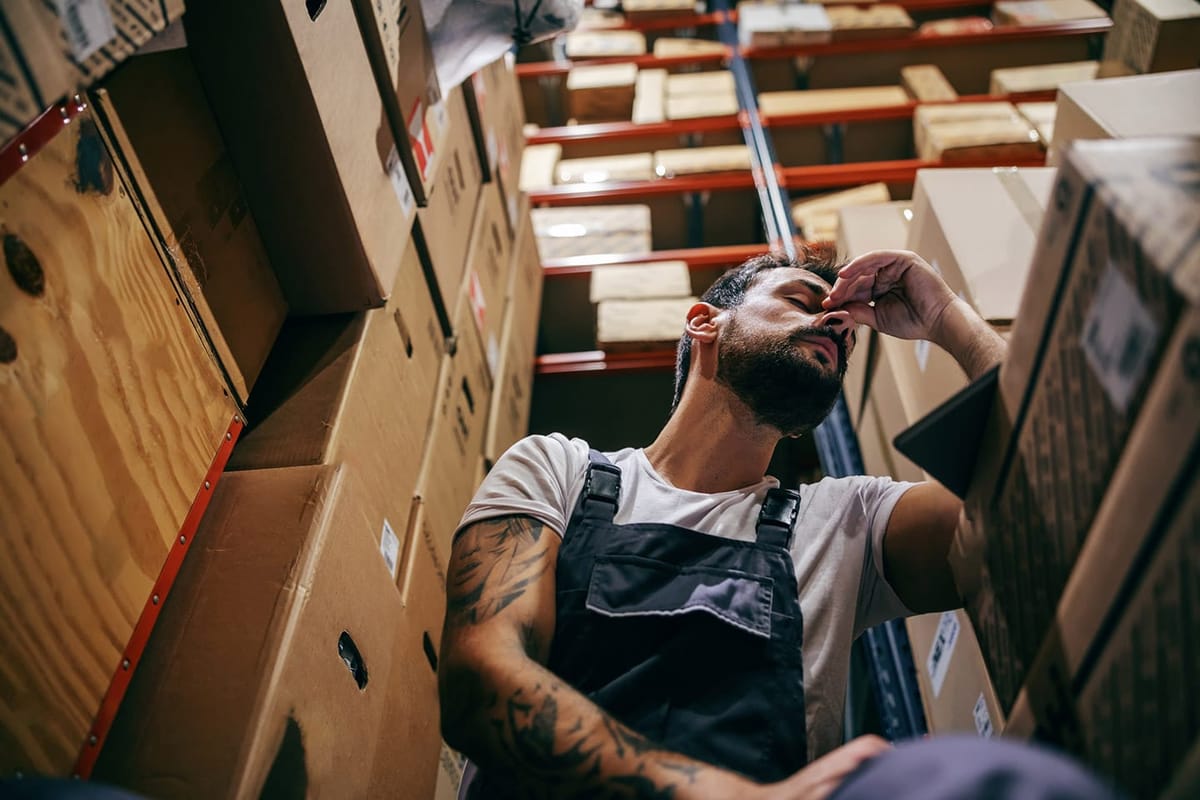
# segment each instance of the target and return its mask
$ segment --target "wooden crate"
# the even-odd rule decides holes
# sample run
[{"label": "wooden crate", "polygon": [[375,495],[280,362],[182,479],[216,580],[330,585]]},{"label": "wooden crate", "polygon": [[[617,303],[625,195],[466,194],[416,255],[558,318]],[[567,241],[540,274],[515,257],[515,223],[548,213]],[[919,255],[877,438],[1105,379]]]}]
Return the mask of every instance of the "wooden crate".
[{"label": "wooden crate", "polygon": [[89,110],[63,129],[0,189],[0,229],[5,267],[0,279],[0,548],[0,775],[19,770],[65,775],[74,763],[152,588],[236,409],[110,158]]}]

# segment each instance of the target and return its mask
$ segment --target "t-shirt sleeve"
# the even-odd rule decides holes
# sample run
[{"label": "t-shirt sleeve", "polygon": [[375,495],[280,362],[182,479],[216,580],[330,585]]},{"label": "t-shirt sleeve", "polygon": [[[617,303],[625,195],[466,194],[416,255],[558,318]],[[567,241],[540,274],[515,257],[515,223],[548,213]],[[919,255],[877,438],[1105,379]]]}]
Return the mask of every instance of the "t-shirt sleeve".
[{"label": "t-shirt sleeve", "polygon": [[581,486],[588,457],[588,445],[580,439],[568,439],[558,434],[529,436],[512,445],[497,461],[484,479],[467,508],[455,533],[455,537],[465,527],[489,518],[512,515],[526,515],[537,519],[561,536],[569,518],[571,508]]},{"label": "t-shirt sleeve", "polygon": [[863,478],[859,488],[868,534],[864,556],[854,634],[856,637],[866,629],[895,618],[910,616],[914,613],[905,606],[885,577],[883,543],[892,511],[902,495],[916,484],[909,482],[900,482],[884,477]]}]

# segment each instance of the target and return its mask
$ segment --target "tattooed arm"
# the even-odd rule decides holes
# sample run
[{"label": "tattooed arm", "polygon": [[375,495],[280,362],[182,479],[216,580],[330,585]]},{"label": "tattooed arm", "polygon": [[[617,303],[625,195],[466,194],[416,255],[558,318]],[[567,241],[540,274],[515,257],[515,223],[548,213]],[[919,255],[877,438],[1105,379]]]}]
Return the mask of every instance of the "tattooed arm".
[{"label": "tattooed arm", "polygon": [[487,520],[465,528],[454,545],[447,582],[448,602],[439,675],[443,737],[491,774],[501,775],[525,797],[646,798],[747,798],[758,787],[743,777],[660,748],[623,725],[545,668],[555,624],[555,568],[560,536],[531,517],[517,516]]}]

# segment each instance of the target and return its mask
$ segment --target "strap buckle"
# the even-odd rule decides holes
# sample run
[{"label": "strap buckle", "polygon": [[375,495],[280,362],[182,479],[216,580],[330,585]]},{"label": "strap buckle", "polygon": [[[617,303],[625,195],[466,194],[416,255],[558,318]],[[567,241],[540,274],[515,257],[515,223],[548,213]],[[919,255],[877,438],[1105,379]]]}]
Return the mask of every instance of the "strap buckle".
[{"label": "strap buckle", "polygon": [[788,548],[798,514],[801,498],[797,491],[780,488],[773,488],[768,491],[761,508],[757,526],[757,537],[759,541]]}]

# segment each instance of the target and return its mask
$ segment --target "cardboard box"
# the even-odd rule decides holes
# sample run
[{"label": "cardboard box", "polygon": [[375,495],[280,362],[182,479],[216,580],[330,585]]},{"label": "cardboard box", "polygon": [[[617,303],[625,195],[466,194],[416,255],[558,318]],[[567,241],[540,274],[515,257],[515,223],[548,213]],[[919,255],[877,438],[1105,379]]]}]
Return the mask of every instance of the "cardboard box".
[{"label": "cardboard box", "polygon": [[296,791],[363,796],[433,793],[439,745],[436,674],[423,649],[424,631],[409,620],[379,547],[375,495],[360,483],[354,470],[331,467],[297,467],[226,475],[218,486],[118,716],[97,769],[97,776],[150,796],[282,796]]},{"label": "cardboard box", "polygon": [[702,72],[677,74],[668,74],[666,84],[666,93],[668,97],[680,95],[689,95],[722,96],[736,93],[736,89],[733,74],[728,70],[715,70]]},{"label": "cardboard box", "polygon": [[701,39],[661,37],[655,39],[652,48],[653,56],[660,58],[666,58],[696,55],[704,55],[725,54],[727,50],[726,46],[720,42]]},{"label": "cardboard box", "polygon": [[625,16],[621,11],[609,8],[598,8],[594,6],[584,6],[576,30],[602,30],[621,29],[626,23]]},{"label": "cardboard box", "polygon": [[1200,136],[1200,105],[1192,100],[1200,95],[1200,69],[1186,71],[1116,78],[1088,83],[1069,84],[1060,88],[1055,129],[1055,146],[1051,156],[1054,163],[1060,162],[1066,150],[1075,140],[1133,138],[1152,136]]},{"label": "cardboard box", "polygon": [[856,423],[860,453],[864,466],[865,474],[890,477],[895,474],[891,461],[891,449],[881,433],[875,402],[869,402],[863,408],[860,416]]},{"label": "cardboard box", "polygon": [[626,57],[644,55],[647,51],[645,35],[637,30],[612,30],[610,31],[575,31],[565,34],[565,55],[571,59]]},{"label": "cardboard box", "polygon": [[654,153],[654,173],[659,177],[668,178],[683,175],[750,170],[752,166],[749,149],[743,144],[718,146],[685,148],[669,150],[661,150]]},{"label": "cardboard box", "polygon": [[680,95],[668,95],[666,99],[666,116],[668,120],[678,120],[720,116],[727,116],[737,114],[740,109],[736,94],[723,94],[708,96],[701,94],[684,94]]},{"label": "cardboard box", "polygon": [[524,124],[525,120],[519,85],[511,58],[506,55],[473,74],[468,82],[464,83],[464,92],[472,125],[485,169],[484,181],[498,181],[504,193],[505,205],[510,231],[515,232],[520,204],[520,180],[525,144]]},{"label": "cardboard box", "polygon": [[913,117],[913,133],[915,150],[919,157],[926,157],[920,154],[930,152],[928,128],[938,125],[951,125],[986,119],[1009,120],[1016,114],[1015,106],[1007,102],[987,102],[981,103],[943,104],[917,107]]},{"label": "cardboard box", "polygon": [[1099,61],[1081,61],[1058,64],[1052,64],[1010,68],[993,70],[991,74],[989,93],[993,95],[1005,95],[1013,93],[1055,90],[1065,83],[1092,80],[1097,77]]},{"label": "cardboard box", "polygon": [[1200,251],[1186,233],[1200,226],[1200,201],[1177,169],[1194,162],[1200,150],[1195,140],[1079,142],[1063,162],[1038,242],[1027,284],[1040,288],[1023,294],[1007,357],[1000,371],[1000,396],[996,413],[1009,425],[979,468],[968,502],[978,526],[959,537],[952,563],[961,582],[986,578],[968,605],[990,663],[1002,704],[1011,704],[1051,622],[1056,605],[1138,415],[1152,377],[1181,316],[1197,299],[1195,278]]},{"label": "cardboard box", "polygon": [[634,123],[645,124],[663,122],[666,118],[665,106],[667,71],[663,69],[643,69],[638,72],[635,85],[635,99],[631,118]]},{"label": "cardboard box", "polygon": [[597,304],[597,346],[610,352],[624,352],[673,348],[683,334],[688,310],[699,300],[693,296],[678,298],[663,298],[628,300],[605,300]]},{"label": "cardboard box", "polygon": [[[460,333],[454,351],[444,357],[439,379],[437,399],[429,434],[421,461],[415,496],[417,505],[412,517],[410,537],[423,543],[422,548],[432,562],[432,568],[440,576],[443,587],[452,544],[452,536],[477,486],[477,465],[483,456],[493,387],[482,344],[475,327],[463,319],[470,311],[468,297],[464,292],[456,316]],[[407,450],[410,461],[413,450]]]},{"label": "cardboard box", "polygon": [[951,102],[958,99],[958,95],[939,68],[932,64],[906,66],[901,69],[901,80],[903,88],[916,100],[920,102]]},{"label": "cardboard box", "polygon": [[387,308],[349,315],[291,319],[285,326],[265,370],[248,415],[252,427],[237,444],[228,466],[230,471],[292,466],[346,463],[356,470],[359,480],[391,500],[385,515],[394,531],[402,531],[410,515],[411,496],[419,475],[412,456],[426,441],[445,344],[420,260],[411,243],[404,253],[401,272]]},{"label": "cardboard box", "polygon": [[1029,123],[1014,110],[1013,116],[1003,119],[982,119],[925,126],[925,150],[919,154],[923,159],[950,164],[985,160],[992,161],[1037,159],[1045,154],[1041,139]]},{"label": "cardboard box", "polygon": [[1003,720],[977,639],[965,612],[957,610],[911,617],[905,619],[928,729],[931,734],[954,733],[972,733],[987,739],[1003,730]]},{"label": "cardboard box", "polygon": [[536,331],[528,331],[519,316],[521,312],[512,308],[506,317],[503,341],[503,355],[496,376],[496,388],[493,394],[488,418],[486,442],[482,453],[488,463],[493,463],[514,443],[528,434],[536,347]]},{"label": "cardboard box", "polygon": [[513,264],[510,270],[510,281],[508,293],[508,305],[518,327],[514,335],[531,341],[536,339],[544,276],[527,200],[522,207],[518,235],[513,248]]},{"label": "cardboard box", "polygon": [[554,185],[554,177],[562,152],[562,147],[558,143],[531,145],[525,148],[520,169],[519,187],[521,192],[532,192]]},{"label": "cardboard box", "polygon": [[93,110],[83,111],[0,187],[5,269],[0,272],[0,435],[5,443],[0,475],[6,499],[0,504],[0,583],[17,613],[0,630],[7,682],[21,691],[5,691],[5,715],[0,724],[0,773],[69,775],[139,617],[237,409],[193,317],[176,302],[182,291],[165,264],[104,144]]},{"label": "cardboard box", "polygon": [[992,17],[997,25],[1044,25],[1063,21],[1107,17],[1104,10],[1089,0],[998,0],[993,7]]},{"label": "cardboard box", "polygon": [[654,179],[653,158],[650,153],[635,153],[631,154],[573,159],[564,159],[558,162],[555,178],[556,184],[590,184],[617,181],[646,181]]},{"label": "cardboard box", "polygon": [[969,302],[988,322],[1001,323],[1016,319],[1042,217],[1054,184],[1054,168],[997,169],[943,169],[919,171],[914,191],[912,224],[909,231],[908,248],[921,255],[939,272],[953,290]]},{"label": "cardboard box", "polygon": [[579,122],[627,121],[632,119],[633,103],[637,71],[637,65],[630,63],[620,63],[589,66],[576,66],[569,71],[566,82],[570,116]]},{"label": "cardboard box", "polygon": [[650,208],[645,205],[608,205],[540,208],[530,211],[542,261],[574,256],[605,254],[648,253],[652,250]]},{"label": "cardboard box", "polygon": [[791,209],[792,219],[802,236],[809,240],[837,241],[838,209],[868,205],[890,202],[891,198],[886,183],[872,183],[846,190],[810,197],[794,202]]},{"label": "cardboard box", "polygon": [[625,14],[631,21],[635,21],[676,17],[690,17],[696,13],[696,5],[695,0],[623,0],[621,5]]},{"label": "cardboard box", "polygon": [[409,147],[397,150],[419,205],[426,205],[433,190],[440,163],[441,138],[445,133],[434,120],[426,118],[443,96],[438,82],[432,47],[429,40],[419,0],[353,0],[354,9],[394,141],[409,143]]},{"label": "cardboard box", "polygon": [[471,242],[467,273],[465,281],[472,312],[491,374],[497,374],[502,351],[501,342],[511,277],[513,243],[509,236],[503,202],[498,186],[490,184],[484,187],[471,236]]},{"label": "cardboard box", "polygon": [[[396,278],[414,218],[415,196],[404,171],[353,9],[348,3],[328,4],[314,21],[302,4],[217,0],[193,5],[185,19],[189,48],[292,312],[296,314],[341,313],[382,305]],[[270,74],[272,80],[247,80],[247,76]]]},{"label": "cardboard box", "polygon": [[598,303],[607,300],[665,298],[690,296],[692,291],[691,279],[687,261],[663,261],[639,264],[609,265],[593,269],[590,277],[589,302]]},{"label": "cardboard box", "polygon": [[913,31],[915,25],[912,19],[902,6],[889,4],[874,4],[866,7],[844,6],[831,6],[825,10],[832,26],[832,41],[845,41],[878,38],[886,38],[906,36]]},{"label": "cardboard box", "polygon": [[184,0],[96,0],[84,4],[6,2],[0,12],[0,23],[6,32],[5,42],[0,47],[0,73],[5,87],[0,91],[0,113],[6,136],[13,134],[51,105],[97,81],[183,14]]},{"label": "cardboard box", "polygon": [[[883,347],[876,346],[875,362],[870,384],[865,393],[864,417],[870,414],[874,419],[871,428],[878,441],[873,444],[875,464],[874,469],[901,481],[921,482],[930,479],[923,469],[896,451],[892,444],[893,437],[908,426],[910,413],[906,410],[895,370],[886,362],[887,354]],[[876,333],[875,340],[881,341],[882,337]],[[864,424],[860,417],[860,426]]]},{"label": "cardboard box", "polygon": [[1104,59],[1122,62],[1136,72],[1145,73],[1189,69],[1200,66],[1195,44],[1200,35],[1200,7],[1192,0],[1116,0],[1112,8],[1113,26],[1105,40]]},{"label": "cardboard box", "polygon": [[127,171],[126,178],[135,188],[132,196],[152,223],[163,259],[173,266],[191,310],[201,322],[236,399],[243,408],[287,314],[287,306],[222,139],[188,53],[180,49],[157,52],[133,58],[93,95],[111,147],[116,151],[115,163]]},{"label": "cardboard box", "polygon": [[737,7],[737,18],[739,41],[741,47],[765,48],[828,42],[832,36],[832,24],[826,11],[822,6],[814,4],[779,4],[767,2],[738,2]]},{"label": "cardboard box", "polygon": [[1016,104],[1017,111],[1037,132],[1045,148],[1049,151],[1053,144],[1056,118],[1057,114],[1057,104],[1052,101],[1047,102],[1021,103]]},{"label": "cardboard box", "polygon": [[759,94],[759,109],[765,116],[774,117],[890,106],[908,105],[912,100],[901,86],[876,86],[840,89],[770,92],[764,92]]}]

